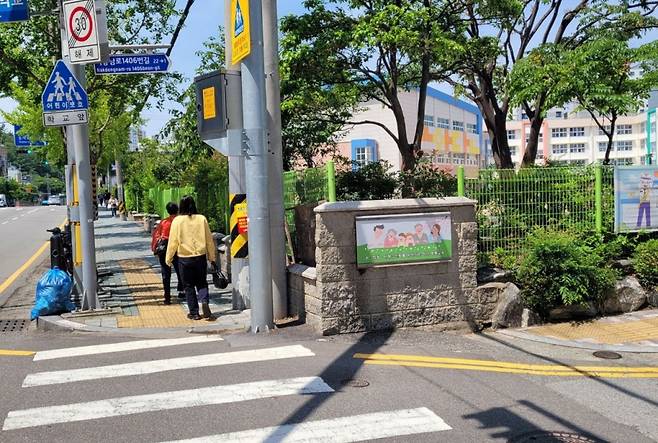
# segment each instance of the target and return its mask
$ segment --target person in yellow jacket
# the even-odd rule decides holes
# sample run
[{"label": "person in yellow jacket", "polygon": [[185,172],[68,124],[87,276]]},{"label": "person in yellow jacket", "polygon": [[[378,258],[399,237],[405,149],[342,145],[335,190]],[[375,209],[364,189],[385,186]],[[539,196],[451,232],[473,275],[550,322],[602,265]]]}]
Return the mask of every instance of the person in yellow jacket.
[{"label": "person in yellow jacket", "polygon": [[189,311],[188,318],[195,320],[200,320],[199,311],[199,301],[202,306],[203,317],[210,321],[215,320],[209,308],[209,296],[207,278],[207,260],[214,264],[216,257],[216,249],[207,220],[203,215],[198,214],[195,202],[192,196],[186,196],[181,199],[179,207],[179,216],[172,221],[166,255],[166,264],[171,266],[175,256],[178,256],[178,263],[180,275],[182,280]]}]

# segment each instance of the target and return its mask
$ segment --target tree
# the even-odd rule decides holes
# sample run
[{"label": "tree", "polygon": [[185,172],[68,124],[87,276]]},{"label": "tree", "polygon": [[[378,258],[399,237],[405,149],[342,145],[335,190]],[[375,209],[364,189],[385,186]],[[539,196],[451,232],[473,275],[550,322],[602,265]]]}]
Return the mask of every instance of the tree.
[{"label": "tree", "polygon": [[[334,1],[308,0],[304,3],[309,12],[299,16],[288,16],[283,19],[281,28],[285,36],[282,42],[287,79],[306,84],[301,91],[305,95],[299,100],[307,105],[302,114],[306,121],[325,122],[338,126],[371,124],[379,126],[395,141],[401,154],[403,170],[412,170],[422,153],[421,144],[428,84],[433,81],[443,81],[454,68],[463,40],[464,31],[460,15],[466,6],[464,2],[441,0],[338,0]],[[372,101],[379,103],[392,112],[396,122],[396,128],[390,128],[380,122],[348,119],[349,109],[357,104]],[[418,89],[419,100],[414,112],[414,119],[409,126],[400,99],[400,91]],[[321,106],[325,103],[339,105],[339,112],[331,112],[329,106]],[[312,107],[315,98],[320,98],[320,106]]]},{"label": "tree", "polygon": [[498,168],[513,168],[507,137],[506,123],[514,102],[519,103],[530,123],[530,132],[523,160],[523,165],[534,165],[540,131],[547,110],[561,103],[552,100],[560,96],[549,89],[553,82],[544,76],[534,87],[533,94],[526,94],[522,97],[514,97],[520,91],[509,82],[513,71],[525,58],[535,48],[546,52],[549,45],[552,51],[567,51],[572,50],[595,38],[600,30],[605,29],[628,38],[641,35],[649,28],[654,27],[658,21],[654,15],[658,2],[652,1],[628,2],[624,0],[605,2],[594,0],[582,0],[567,3],[561,0],[509,0],[498,2],[477,0],[470,3],[465,12],[467,44],[456,77],[448,80],[455,88],[476,103],[481,111],[491,140],[494,159]]}]

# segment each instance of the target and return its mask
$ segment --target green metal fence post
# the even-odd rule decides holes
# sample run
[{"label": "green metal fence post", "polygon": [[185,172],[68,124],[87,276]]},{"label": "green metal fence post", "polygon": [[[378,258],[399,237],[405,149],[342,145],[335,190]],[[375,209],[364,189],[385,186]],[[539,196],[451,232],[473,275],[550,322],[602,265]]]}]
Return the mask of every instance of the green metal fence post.
[{"label": "green metal fence post", "polygon": [[335,171],[335,167],[334,162],[330,160],[327,163],[327,176],[328,196],[329,202],[336,202],[336,188]]},{"label": "green metal fence post", "polygon": [[602,196],[602,165],[597,165],[595,171],[595,224],[597,234],[602,234],[603,217]]},{"label": "green metal fence post", "polygon": [[464,165],[459,165],[457,171],[457,187],[458,185],[457,193],[459,197],[464,197],[465,195],[465,176]]}]

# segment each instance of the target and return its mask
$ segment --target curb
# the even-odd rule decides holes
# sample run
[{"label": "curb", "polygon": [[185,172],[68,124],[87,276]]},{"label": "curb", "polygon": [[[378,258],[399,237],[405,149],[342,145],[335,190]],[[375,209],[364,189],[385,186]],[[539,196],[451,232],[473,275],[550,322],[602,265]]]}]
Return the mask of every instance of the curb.
[{"label": "curb", "polygon": [[48,331],[65,332],[102,333],[116,335],[130,335],[147,336],[169,334],[173,334],[180,335],[181,333],[194,334],[210,334],[243,332],[247,329],[247,325],[231,327],[219,324],[196,326],[190,327],[168,328],[116,328],[93,326],[79,323],[64,319],[60,316],[42,316],[37,319],[37,329],[44,332]]},{"label": "curb", "polygon": [[565,340],[540,336],[517,330],[497,330],[495,333],[509,337],[546,344],[565,347],[599,351],[607,351],[631,353],[654,353],[658,354],[658,346],[636,345],[617,345],[593,343]]}]

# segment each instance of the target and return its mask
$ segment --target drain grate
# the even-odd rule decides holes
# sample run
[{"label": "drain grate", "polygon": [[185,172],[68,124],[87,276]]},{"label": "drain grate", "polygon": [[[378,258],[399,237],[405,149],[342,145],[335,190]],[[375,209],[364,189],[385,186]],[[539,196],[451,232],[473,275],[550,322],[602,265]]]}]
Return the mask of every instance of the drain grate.
[{"label": "drain grate", "polygon": [[535,432],[525,433],[514,438],[508,441],[508,443],[600,443],[602,442],[580,434],[556,431],[533,431]]},{"label": "drain grate", "polygon": [[355,388],[363,388],[369,386],[369,382],[363,379],[359,379],[353,378],[355,379],[347,379],[340,381],[343,386]]},{"label": "drain grate", "polygon": [[27,329],[29,325],[29,320],[21,319],[14,319],[4,320],[0,319],[0,334],[5,333],[12,333],[19,332],[23,331]]},{"label": "drain grate", "polygon": [[609,351],[597,351],[592,354],[596,357],[603,359],[620,359],[622,358],[621,354],[615,352]]}]

